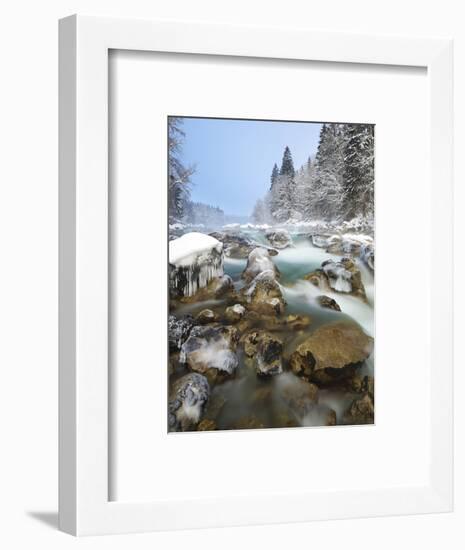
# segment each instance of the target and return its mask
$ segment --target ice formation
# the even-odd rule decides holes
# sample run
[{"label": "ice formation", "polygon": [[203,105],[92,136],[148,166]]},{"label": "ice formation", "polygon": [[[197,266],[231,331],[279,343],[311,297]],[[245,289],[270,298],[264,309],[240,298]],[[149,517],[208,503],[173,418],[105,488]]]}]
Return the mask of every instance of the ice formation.
[{"label": "ice formation", "polygon": [[198,289],[205,287],[212,279],[223,276],[223,244],[216,239],[203,233],[191,232],[169,242],[170,284],[172,291],[183,296],[191,296],[196,293]]},{"label": "ice formation", "polygon": [[350,293],[352,290],[352,286],[351,281],[352,277],[352,273],[346,269],[345,269],[343,265],[334,262],[330,260],[322,265],[324,271],[328,277],[329,285],[335,290],[339,292],[343,292]]}]

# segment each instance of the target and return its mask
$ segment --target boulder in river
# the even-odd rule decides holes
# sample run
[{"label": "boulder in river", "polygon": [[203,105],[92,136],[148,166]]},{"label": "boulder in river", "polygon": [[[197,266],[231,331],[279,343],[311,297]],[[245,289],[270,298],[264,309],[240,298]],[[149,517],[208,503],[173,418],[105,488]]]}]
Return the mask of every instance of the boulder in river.
[{"label": "boulder in river", "polygon": [[240,304],[235,304],[235,305],[227,307],[225,311],[225,318],[228,322],[235,323],[239,322],[244,316],[246,312],[246,309]]},{"label": "boulder in river", "polygon": [[258,375],[265,376],[269,376],[282,373],[282,360],[283,344],[281,340],[267,331],[259,330],[254,330],[245,335],[242,339],[244,346],[244,352],[247,357],[252,358],[254,367]]},{"label": "boulder in river", "polygon": [[210,283],[207,288],[214,298],[221,298],[225,296],[229,293],[234,290],[234,284],[231,277],[226,274],[221,276],[214,279]]},{"label": "boulder in river", "polygon": [[265,236],[272,246],[278,249],[283,249],[292,246],[292,239],[288,231],[284,229],[275,229],[266,232]]},{"label": "boulder in river", "polygon": [[293,372],[297,375],[323,386],[351,378],[361,363],[369,357],[373,349],[373,338],[365,334],[359,326],[354,323],[341,322],[322,326],[317,329],[303,342],[297,348],[290,358],[290,365]]},{"label": "boulder in river", "polygon": [[368,394],[372,400],[373,402],[374,400],[374,377],[372,376],[367,375],[363,378],[362,385],[362,391]]},{"label": "boulder in river", "polygon": [[225,300],[229,303],[237,301],[237,296],[232,279],[229,275],[225,274],[211,280],[206,286],[197,290],[195,294],[191,296],[180,297],[176,298],[182,303],[197,303],[210,300]]},{"label": "boulder in river", "polygon": [[216,423],[212,420],[208,419],[204,419],[198,424],[197,429],[197,431],[213,431],[217,429]]},{"label": "boulder in river", "polygon": [[242,235],[225,232],[214,232],[209,235],[223,243],[223,248],[225,256],[235,259],[246,259],[250,253],[256,246],[250,239]]},{"label": "boulder in river", "polygon": [[175,351],[180,349],[182,345],[188,337],[191,330],[194,325],[192,316],[188,315],[178,318],[173,315],[169,315],[168,322],[168,330],[169,346],[171,351]]},{"label": "boulder in river", "polygon": [[218,320],[218,315],[211,310],[209,309],[205,309],[201,311],[200,311],[196,317],[195,319],[196,323],[201,324],[208,324],[213,323]]},{"label": "boulder in river", "polygon": [[367,392],[363,397],[358,398],[353,401],[352,402],[347,410],[344,414],[343,419],[343,423],[348,425],[365,424],[374,424],[374,405],[370,396]]},{"label": "boulder in river", "polygon": [[328,235],[324,235],[314,234],[310,236],[312,244],[316,247],[319,248],[327,248],[329,244],[329,240],[330,236]]},{"label": "boulder in river", "polygon": [[266,248],[258,247],[252,250],[249,254],[246,267],[241,276],[246,282],[250,282],[258,275],[263,272],[271,272],[275,278],[279,278],[280,274],[278,269],[272,260],[269,252]]},{"label": "boulder in river", "polygon": [[169,396],[168,413],[169,430],[174,431],[180,430],[184,431],[195,427],[201,418],[210,395],[210,388],[207,379],[203,375],[196,373],[189,373],[173,383]]},{"label": "boulder in river", "polygon": [[215,238],[202,233],[191,232],[169,242],[169,270],[170,292],[173,297],[193,296],[197,290],[206,287],[214,279],[223,275],[223,244]]},{"label": "boulder in river", "polygon": [[[374,270],[374,245],[373,238],[367,235],[361,235],[349,234],[347,235],[334,235],[328,238],[326,244],[326,252],[331,254],[349,256],[355,258],[359,258],[372,270]],[[324,244],[322,240],[320,244]]]},{"label": "boulder in river", "polygon": [[[311,324],[312,320],[308,315],[291,314],[278,316],[276,314],[270,315],[265,315],[259,315],[253,327],[259,327],[271,331],[301,331],[307,328]],[[248,318],[250,315],[250,311],[247,316]]]},{"label": "boulder in river", "polygon": [[246,286],[241,291],[241,295],[247,304],[247,308],[263,315],[274,315],[282,313],[286,304],[279,284],[275,279],[274,273],[268,270],[260,273]]},{"label": "boulder in river", "polygon": [[366,301],[366,295],[364,286],[361,277],[361,273],[356,264],[351,258],[344,258],[337,262],[331,259],[327,260],[322,263],[321,268],[314,271],[304,276],[304,278],[319,288],[324,291],[334,291],[354,295]]},{"label": "boulder in river", "polygon": [[212,369],[220,372],[215,374],[229,375],[233,375],[238,365],[238,359],[235,352],[239,335],[238,330],[231,326],[213,325],[207,325],[205,326],[197,326],[192,329],[188,338],[181,347],[180,362],[186,364],[193,371],[204,374]]},{"label": "boulder in river", "polygon": [[373,271],[374,271],[375,261],[375,256],[374,249],[373,245],[367,244],[369,245],[364,245],[361,247],[360,254],[360,259]]},{"label": "boulder in river", "polygon": [[333,299],[325,295],[321,295],[316,298],[317,303],[321,306],[321,307],[333,310],[338,312],[342,311],[338,303]]}]

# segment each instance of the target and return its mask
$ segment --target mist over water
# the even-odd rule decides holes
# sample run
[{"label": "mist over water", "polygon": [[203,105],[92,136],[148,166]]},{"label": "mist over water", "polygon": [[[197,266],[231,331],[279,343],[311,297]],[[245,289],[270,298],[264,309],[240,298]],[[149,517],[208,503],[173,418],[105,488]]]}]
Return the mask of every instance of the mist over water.
[{"label": "mist over water", "polygon": [[[322,290],[301,278],[310,272],[320,268],[323,261],[330,259],[340,261],[340,256],[329,254],[323,249],[314,247],[306,237],[293,236],[294,246],[280,251],[273,259],[281,274],[279,281],[287,304],[286,313],[309,315],[312,320],[311,326],[297,334],[291,331],[286,336],[289,340],[287,346],[289,354],[319,326],[345,320],[357,322],[368,335],[374,336],[374,275],[360,260],[356,260],[357,266],[360,270],[367,297],[367,303],[352,295],[325,290],[324,294],[334,299],[341,307],[341,312],[321,307],[315,299],[322,294]],[[270,425],[270,412],[254,399],[254,395],[269,388],[271,397],[269,402],[275,407],[288,406],[279,397],[284,389],[297,392],[305,383],[291,372],[286,372],[270,380],[259,379],[253,370],[246,366],[242,357],[238,378],[215,388],[214,392],[221,394],[228,402],[219,418],[224,427],[228,427],[237,415],[237,407],[242,407],[241,414],[252,414],[263,421],[264,425]],[[324,389],[319,392],[318,404],[311,407],[304,413],[291,409],[291,414],[299,426],[323,426],[330,408],[336,413],[337,422],[341,424],[343,413],[358,394]],[[236,285],[242,285],[241,275],[248,261],[244,259],[232,259],[225,257],[224,272],[232,277]],[[262,231],[244,230],[244,234],[258,244],[270,246]],[[361,376],[374,374],[374,362],[372,354],[358,372]]]},{"label": "mist over water", "polygon": [[[341,255],[328,253],[325,249],[314,246],[308,235],[295,231],[291,232],[292,246],[280,250],[270,258],[281,274],[277,280],[286,303],[284,316],[297,315],[310,318],[310,324],[296,329],[284,322],[269,329],[267,318],[258,321],[257,328],[272,331],[285,345],[282,357],[285,372],[278,375],[267,377],[258,376],[252,360],[246,357],[241,345],[236,352],[238,363],[234,378],[212,385],[209,403],[215,411],[215,430],[298,426],[313,427],[344,423],[343,417],[353,401],[361,396],[348,388],[319,388],[317,401],[305,394],[311,385],[288,369],[288,362],[291,355],[315,330],[324,325],[345,321],[358,324],[367,335],[374,337],[374,274],[359,258],[353,258],[359,270],[366,293],[366,301],[354,295],[327,288],[319,288],[304,278],[307,274],[320,269],[326,260],[341,261]],[[226,298],[179,303],[176,309],[176,316],[190,315],[194,317],[207,307],[221,316],[228,304]],[[224,256],[224,273],[232,278],[236,292],[240,290],[246,283],[241,276],[247,265],[247,259],[238,259]],[[227,230],[232,234],[239,234],[258,246],[271,247],[262,228],[242,227]],[[359,377],[374,376],[374,359],[372,354],[358,370]],[[340,306],[341,312],[322,307],[317,299],[323,295],[332,298]],[[221,345],[217,350],[212,343],[201,349],[202,356],[214,358],[225,352]],[[203,228],[202,232],[208,233],[215,230]]]}]

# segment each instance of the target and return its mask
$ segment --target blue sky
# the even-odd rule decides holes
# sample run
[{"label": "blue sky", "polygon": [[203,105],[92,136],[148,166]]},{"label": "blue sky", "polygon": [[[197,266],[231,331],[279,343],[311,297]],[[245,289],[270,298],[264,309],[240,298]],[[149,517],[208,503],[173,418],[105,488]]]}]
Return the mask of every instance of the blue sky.
[{"label": "blue sky", "polygon": [[218,206],[227,214],[242,215],[250,215],[256,200],[264,196],[269,187],[271,170],[275,162],[280,166],[285,145],[290,147],[296,169],[305,162],[310,154],[313,158],[316,152],[321,124],[313,123],[217,119],[185,118],[183,128],[186,134],[182,155],[185,165],[195,164],[197,169],[192,179],[192,200]]}]

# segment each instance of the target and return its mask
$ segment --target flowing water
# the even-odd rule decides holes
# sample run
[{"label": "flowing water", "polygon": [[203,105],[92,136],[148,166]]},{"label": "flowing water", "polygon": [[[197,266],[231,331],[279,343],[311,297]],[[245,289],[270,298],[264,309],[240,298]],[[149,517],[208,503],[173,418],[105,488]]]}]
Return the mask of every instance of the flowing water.
[{"label": "flowing water", "polygon": [[[349,392],[320,390],[318,404],[302,409],[293,405],[292,395],[299,395],[306,384],[289,372],[266,379],[257,377],[255,371],[244,357],[239,356],[240,364],[235,378],[213,387],[209,406],[215,410],[215,419],[218,429],[300,426],[320,426],[325,424],[328,412],[331,408],[336,413],[337,423],[341,423],[342,415],[356,395]],[[338,312],[320,306],[315,299],[323,292],[302,277],[321,266],[322,262],[329,259],[339,261],[342,257],[326,253],[324,249],[313,246],[307,238],[294,235],[293,240],[294,247],[282,250],[272,258],[281,273],[279,281],[287,304],[285,314],[296,314],[307,315],[312,319],[308,329],[278,333],[286,342],[284,358],[288,358],[294,349],[319,326],[343,320],[356,321],[367,334],[374,336],[374,278],[372,273],[361,261],[357,260],[367,297],[367,303],[356,297],[338,292],[327,291],[323,293],[337,301],[342,311]],[[240,276],[248,260],[225,258],[224,271],[231,276],[237,288],[243,287],[243,282]],[[195,314],[205,308],[220,309],[226,305],[219,300],[211,300],[180,307],[176,312],[177,315],[189,313]],[[257,243],[269,246],[263,232],[246,230],[241,232]],[[373,375],[373,357],[371,356],[361,368],[360,374]]]}]

